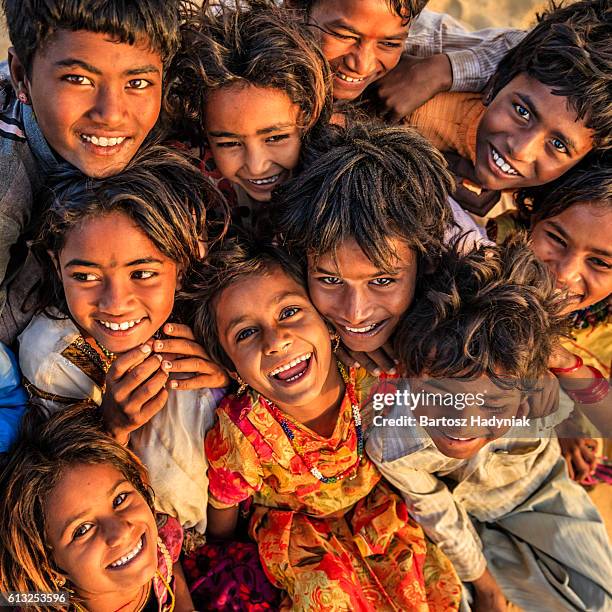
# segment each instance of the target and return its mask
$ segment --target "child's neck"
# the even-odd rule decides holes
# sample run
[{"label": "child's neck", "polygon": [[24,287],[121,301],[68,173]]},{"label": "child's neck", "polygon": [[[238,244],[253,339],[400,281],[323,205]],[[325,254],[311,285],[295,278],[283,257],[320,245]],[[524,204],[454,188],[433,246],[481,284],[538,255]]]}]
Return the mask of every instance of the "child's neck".
[{"label": "child's neck", "polygon": [[315,400],[304,406],[290,406],[282,404],[277,405],[281,410],[316,433],[324,437],[329,437],[333,434],[338,418],[338,412],[345,394],[345,385],[334,359],[331,365],[330,371],[321,392]]},{"label": "child's neck", "polygon": [[141,609],[146,602],[149,596],[151,585],[151,581],[143,585],[127,592],[124,591],[99,595],[84,593],[79,593],[82,598],[82,606],[89,612],[134,612]]}]

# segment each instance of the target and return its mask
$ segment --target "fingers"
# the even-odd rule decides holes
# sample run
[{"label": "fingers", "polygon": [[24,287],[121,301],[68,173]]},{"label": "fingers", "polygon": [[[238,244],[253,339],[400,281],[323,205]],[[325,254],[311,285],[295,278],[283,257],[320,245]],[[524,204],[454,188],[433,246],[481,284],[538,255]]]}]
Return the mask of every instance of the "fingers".
[{"label": "fingers", "polygon": [[120,379],[129,371],[134,367],[143,362],[150,354],[152,350],[150,344],[144,344],[119,356],[113,363],[107,374],[107,379],[112,382]]},{"label": "fingers", "polygon": [[212,389],[225,387],[229,384],[230,378],[228,374],[222,371],[206,374],[201,374],[179,379],[170,379],[165,387],[175,390],[192,390],[206,388]]},{"label": "fingers", "polygon": [[149,419],[143,419],[145,404],[154,399],[163,391],[167,399],[167,392],[165,388],[168,376],[167,372],[160,370],[145,382],[139,385],[137,389],[131,394],[129,399],[124,406],[124,414],[131,420],[133,425],[145,423]]},{"label": "fingers", "polygon": [[336,356],[345,366],[349,367],[358,367],[361,365],[345,347],[339,346],[336,352]]},{"label": "fingers", "polygon": [[167,370],[169,370],[169,362],[164,362],[161,355],[154,354],[141,363],[130,370],[119,380],[112,385],[112,389],[113,399],[118,403],[122,403],[126,402],[133,392],[146,382],[155,372],[160,372],[167,378]]},{"label": "fingers", "polygon": [[163,331],[166,335],[178,338],[183,338],[189,340],[195,340],[195,337],[191,328],[187,325],[176,323],[168,323],[164,326]]},{"label": "fingers", "polygon": [[182,339],[164,339],[162,340],[155,340],[153,344],[153,349],[158,353],[165,353],[197,356],[208,360],[208,356],[204,349],[196,342],[192,340]]},{"label": "fingers", "polygon": [[574,476],[574,480],[580,482],[590,474],[591,470],[589,464],[583,459],[580,447],[578,447],[573,450],[571,457],[571,462],[573,470]]},{"label": "fingers", "polygon": [[396,370],[394,361],[387,353],[384,347],[373,352],[368,354],[371,358],[377,365],[380,369],[388,374],[395,374]]}]

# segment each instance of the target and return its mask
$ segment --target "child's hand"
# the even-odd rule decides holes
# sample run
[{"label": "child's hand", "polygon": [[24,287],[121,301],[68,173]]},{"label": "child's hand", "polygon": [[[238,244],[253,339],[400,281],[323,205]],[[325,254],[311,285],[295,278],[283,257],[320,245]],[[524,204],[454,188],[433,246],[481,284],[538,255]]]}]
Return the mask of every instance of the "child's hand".
[{"label": "child's hand", "polygon": [[559,438],[562,454],[567,463],[570,478],[579,483],[595,472],[597,461],[596,453],[597,449],[597,443],[594,439],[577,437],[571,438]]},{"label": "child's hand", "polygon": [[[165,359],[171,364],[169,382],[167,386],[172,389],[186,390],[204,388],[220,388],[228,385],[230,379],[225,369],[211,361],[202,346],[197,343],[190,327],[186,325],[174,323],[169,323],[164,326],[163,331],[167,336],[171,336],[176,339],[169,339],[155,340],[153,344],[154,351],[163,354]],[[181,374],[180,378],[174,374]]]},{"label": "child's hand", "polygon": [[121,355],[112,365],[107,374],[106,387],[101,406],[103,419],[106,429],[115,440],[124,445],[129,442],[130,433],[145,424],[166,404],[168,393],[165,387],[168,377],[169,362],[164,361],[161,355],[151,353],[151,348],[147,343]]},{"label": "child's hand", "polygon": [[341,345],[336,352],[338,359],[348,367],[364,367],[371,375],[378,376],[384,372],[388,374],[395,374],[397,370],[393,352],[389,342],[375,351],[368,353],[348,350],[345,346]]},{"label": "child's hand", "polygon": [[472,582],[475,592],[474,603],[472,607],[473,612],[507,612],[507,601],[504,595],[496,581],[487,568],[480,578]]},{"label": "child's hand", "polygon": [[390,122],[399,122],[438,93],[449,90],[452,84],[452,71],[450,62],[446,54],[439,54],[424,58],[404,54],[396,67],[378,81],[378,96],[383,101],[387,111],[387,117]]}]

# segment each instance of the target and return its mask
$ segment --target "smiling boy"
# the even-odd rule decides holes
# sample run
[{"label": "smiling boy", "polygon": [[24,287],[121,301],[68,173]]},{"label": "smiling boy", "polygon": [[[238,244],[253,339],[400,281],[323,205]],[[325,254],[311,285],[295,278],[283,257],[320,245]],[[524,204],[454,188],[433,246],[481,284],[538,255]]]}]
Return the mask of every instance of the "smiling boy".
[{"label": "smiling boy", "polygon": [[[594,149],[608,150],[612,141],[612,114],[610,110],[610,88],[612,80],[612,66],[609,55],[610,12],[607,0],[583,0],[542,14],[537,26],[503,59],[484,94],[440,94],[414,112],[408,121],[442,151],[458,155],[453,167],[459,179],[458,195],[467,209],[478,214],[485,214],[497,199],[487,192],[543,185],[562,175]],[[486,202],[474,198],[473,192],[486,197]]]},{"label": "smiling boy", "polygon": [[[473,586],[475,610],[505,611],[507,599],[527,610],[609,610],[610,596],[610,549],[601,517],[584,491],[568,477],[553,428],[566,417],[566,409],[560,409],[556,381],[547,373],[549,357],[562,331],[564,300],[555,289],[555,280],[522,240],[517,240],[499,247],[483,247],[461,257],[451,251],[436,272],[423,283],[426,289],[397,328],[394,344],[404,375],[409,376],[411,393],[442,393],[462,398],[475,397],[471,405],[441,406],[431,399],[411,412],[423,427],[375,428],[368,441],[367,451],[385,477],[400,490],[412,514],[429,536],[448,555],[462,580]],[[410,406],[395,405],[388,416],[395,417],[410,412]]]},{"label": "smiling boy", "polygon": [[179,1],[146,0],[139,3],[54,0],[50,2],[3,0],[2,7],[7,19],[10,37],[15,46],[9,50],[9,66],[13,89],[5,81],[0,88],[0,306],[0,337],[9,344],[32,316],[21,307],[37,276],[37,270],[28,254],[26,242],[29,225],[34,220],[33,197],[44,183],[45,176],[60,164],[69,163],[90,177],[102,177],[119,173],[133,157],[157,122],[162,102],[164,69],[179,45]]}]

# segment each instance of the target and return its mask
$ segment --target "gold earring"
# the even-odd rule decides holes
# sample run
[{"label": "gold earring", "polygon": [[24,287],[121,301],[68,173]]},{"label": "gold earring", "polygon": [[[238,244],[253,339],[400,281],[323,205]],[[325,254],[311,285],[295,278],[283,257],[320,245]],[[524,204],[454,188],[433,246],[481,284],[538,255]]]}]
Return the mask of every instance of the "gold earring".
[{"label": "gold earring", "polygon": [[340,343],[340,337],[338,333],[334,331],[331,335],[332,344],[333,352],[336,353],[339,347]]},{"label": "gold earring", "polygon": [[237,396],[242,396],[248,387],[247,383],[237,374],[235,380],[239,383],[239,387],[237,391]]},{"label": "gold earring", "polygon": [[66,577],[60,574],[57,574],[57,576],[51,576],[51,580],[55,588],[58,590],[65,586],[66,582]]}]

